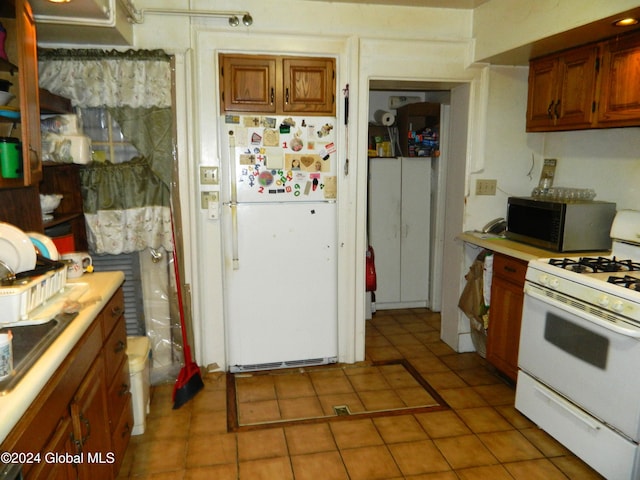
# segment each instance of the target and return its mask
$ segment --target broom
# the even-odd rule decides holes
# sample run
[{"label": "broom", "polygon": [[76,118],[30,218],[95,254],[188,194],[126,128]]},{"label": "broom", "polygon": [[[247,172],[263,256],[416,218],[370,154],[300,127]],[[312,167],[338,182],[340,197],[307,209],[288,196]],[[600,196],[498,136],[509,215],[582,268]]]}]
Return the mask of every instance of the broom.
[{"label": "broom", "polygon": [[196,395],[204,386],[198,365],[192,361],[191,349],[188,343],[188,338],[186,330],[185,321],[184,308],[182,296],[176,243],[172,216],[172,232],[174,248],[173,255],[174,272],[176,281],[176,287],[180,318],[181,332],[183,340],[184,365],[181,369],[175,382],[173,393],[174,409],[178,409]]}]

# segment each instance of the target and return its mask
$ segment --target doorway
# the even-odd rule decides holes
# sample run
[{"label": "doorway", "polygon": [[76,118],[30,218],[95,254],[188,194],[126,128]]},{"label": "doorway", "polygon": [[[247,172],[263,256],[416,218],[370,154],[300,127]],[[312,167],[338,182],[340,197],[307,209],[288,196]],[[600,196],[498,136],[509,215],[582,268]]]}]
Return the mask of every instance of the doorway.
[{"label": "doorway", "polygon": [[[376,291],[367,296],[368,311],[415,308],[427,308],[438,313],[441,305],[441,291],[442,253],[444,222],[444,195],[446,188],[447,143],[449,139],[449,108],[451,93],[450,89],[437,89],[428,83],[405,85],[397,81],[391,89],[386,81],[369,81],[369,145],[367,195],[367,240],[374,250],[378,282]],[[397,115],[410,103],[417,109],[426,104],[438,112],[437,123],[428,129],[437,143],[433,150],[418,154],[413,151],[406,155],[401,151],[400,142],[406,142],[407,132],[397,130],[406,128],[405,122],[399,121]],[[376,148],[380,143],[389,140],[390,148]],[[409,130],[422,128],[410,124]],[[394,119],[393,124],[388,125],[390,119]]]}]

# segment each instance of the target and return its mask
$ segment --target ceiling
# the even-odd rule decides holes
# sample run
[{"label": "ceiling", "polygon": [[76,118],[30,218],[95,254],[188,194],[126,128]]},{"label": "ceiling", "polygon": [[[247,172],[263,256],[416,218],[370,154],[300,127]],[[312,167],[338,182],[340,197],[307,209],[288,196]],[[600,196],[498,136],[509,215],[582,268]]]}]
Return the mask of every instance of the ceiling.
[{"label": "ceiling", "polygon": [[[397,6],[429,7],[436,8],[471,9],[473,9],[478,6],[489,1],[490,0],[329,0],[335,2],[340,3],[371,4]],[[316,1],[329,1],[327,0],[313,0]]]},{"label": "ceiling", "polygon": [[[39,39],[45,42],[79,44],[96,43],[114,45],[132,45],[132,25],[122,19],[120,14],[114,15],[120,6],[117,0],[75,0],[69,3],[53,4],[46,0],[30,0],[36,19]],[[640,17],[640,7],[626,12],[622,12],[614,17],[607,18],[521,46],[512,50],[504,52],[490,58],[478,58],[477,61],[503,65],[528,65],[529,59],[566,48],[570,46],[576,46],[616,35],[622,31],[612,29],[611,20],[628,15]],[[310,0],[320,2],[345,3],[364,5],[368,4],[461,9],[473,9],[492,0]]]}]

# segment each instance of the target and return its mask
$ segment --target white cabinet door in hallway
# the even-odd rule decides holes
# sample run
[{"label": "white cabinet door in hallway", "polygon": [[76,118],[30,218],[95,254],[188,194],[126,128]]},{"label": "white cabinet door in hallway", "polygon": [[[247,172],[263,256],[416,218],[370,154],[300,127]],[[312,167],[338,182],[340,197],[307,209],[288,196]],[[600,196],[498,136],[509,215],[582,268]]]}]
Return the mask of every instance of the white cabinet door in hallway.
[{"label": "white cabinet door in hallway", "polygon": [[425,307],[429,305],[430,231],[431,191],[431,158],[419,157],[385,158],[369,158],[369,184],[368,223],[369,243],[374,247],[377,273],[376,308],[380,309]]}]

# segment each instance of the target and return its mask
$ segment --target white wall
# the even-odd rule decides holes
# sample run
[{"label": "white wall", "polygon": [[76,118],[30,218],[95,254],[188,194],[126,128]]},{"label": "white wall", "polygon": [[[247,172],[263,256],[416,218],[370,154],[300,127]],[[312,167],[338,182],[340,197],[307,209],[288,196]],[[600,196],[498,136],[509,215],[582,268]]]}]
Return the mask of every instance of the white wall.
[{"label": "white wall", "polygon": [[[454,208],[445,230],[445,257],[452,263],[443,280],[443,338],[455,348],[466,349],[466,341],[458,338],[464,331],[456,305],[465,263],[463,249],[454,237],[459,231],[483,225],[488,219],[505,214],[506,196],[527,194],[537,181],[542,157],[559,157],[558,182],[587,184],[606,177],[605,185],[596,188],[600,198],[608,197],[622,205],[638,207],[638,191],[628,178],[638,175],[638,130],[541,134],[524,133],[524,114],[526,106],[526,69],[472,66],[472,59],[518,46],[539,27],[541,19],[554,25],[555,30],[569,27],[566,20],[537,10],[545,5],[552,7],[560,2],[546,0],[542,3],[520,0],[522,8],[513,8],[513,0],[491,0],[475,13],[463,10],[346,4],[291,0],[268,2],[261,0],[217,0],[216,10],[249,10],[254,19],[253,27],[228,27],[226,19],[193,19],[183,16],[145,15],[145,22],[134,27],[135,48],[162,48],[179,56],[177,94],[181,194],[188,254],[185,281],[191,284],[196,337],[195,354],[199,364],[225,366],[225,352],[219,228],[200,211],[197,165],[218,163],[217,120],[218,113],[216,55],[217,50],[304,54],[329,53],[338,56],[339,88],[349,83],[351,115],[349,131],[341,127],[339,135],[345,145],[348,132],[350,149],[340,153],[349,159],[349,175],[341,179],[340,235],[345,241],[342,248],[340,316],[340,345],[343,361],[363,358],[364,348],[364,233],[366,206],[366,137],[369,80],[381,78],[459,82],[459,95],[452,99],[452,111],[469,111],[470,121],[452,118],[452,126],[464,135],[467,141],[453,149],[450,176],[456,180],[447,196],[447,207]],[[210,9],[210,0],[136,0],[139,9],[152,7]],[[495,197],[477,197],[472,190],[476,178],[497,178],[500,191]],[[598,16],[600,9],[585,8],[586,17]],[[474,54],[471,41],[473,27],[478,37]],[[583,9],[581,0],[570,0],[576,11]],[[615,174],[622,175],[622,187],[610,179]],[[532,153],[536,163],[529,179]],[[518,21],[514,24],[501,23],[505,18]],[[588,2],[591,6],[610,2]]]},{"label": "white wall", "polygon": [[[484,161],[484,168],[470,175],[469,189],[466,193],[466,215],[465,222],[467,229],[478,229],[493,218],[506,215],[507,197],[512,196],[528,196],[538,183],[544,158],[556,158],[558,163],[554,185],[558,186],[588,188],[594,188],[597,193],[597,199],[616,202],[619,209],[640,209],[640,128],[599,129],[567,132],[526,133],[525,125],[528,67],[491,67]],[[496,179],[498,188],[496,196],[476,196],[475,191],[475,179]]]}]

